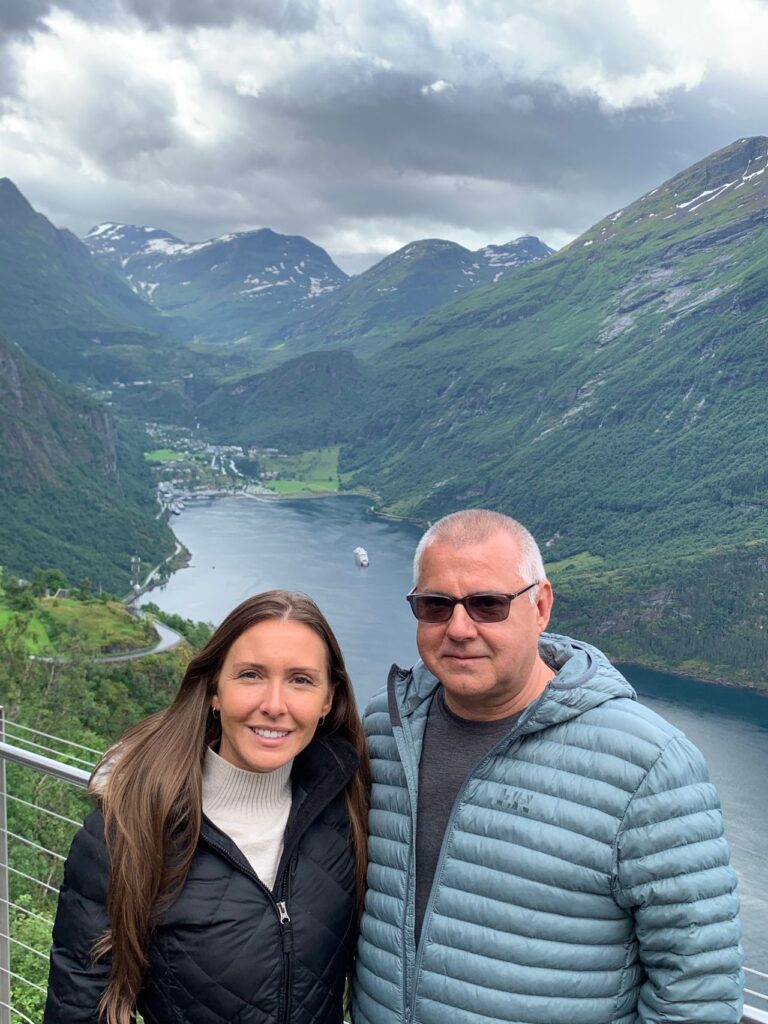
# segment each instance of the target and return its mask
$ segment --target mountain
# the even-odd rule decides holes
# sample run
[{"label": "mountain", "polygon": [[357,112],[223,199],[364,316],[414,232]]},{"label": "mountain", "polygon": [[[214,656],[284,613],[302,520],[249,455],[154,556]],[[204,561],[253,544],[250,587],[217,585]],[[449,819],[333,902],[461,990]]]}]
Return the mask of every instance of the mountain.
[{"label": "mountain", "polygon": [[[621,657],[671,665],[700,676],[768,680],[768,623],[763,595],[768,584],[768,471],[765,455],[768,418],[768,138],[739,139],[597,223],[562,251],[432,312],[367,356],[358,385],[337,418],[337,440],[344,441],[339,468],[349,486],[374,490],[386,510],[424,521],[467,505],[499,508],[523,520],[541,541],[558,587],[555,627],[582,631]],[[273,437],[296,411],[273,392]]]},{"label": "mountain", "polygon": [[86,247],[70,231],[57,229],[44,216],[36,212],[13,183],[7,178],[0,179],[0,331],[20,344],[35,360],[65,379],[109,382],[116,378],[128,380],[144,377],[174,365],[174,349],[164,336],[172,325],[134,294],[119,275],[93,258]]},{"label": "mountain", "polygon": [[[652,479],[665,495],[685,479],[698,492],[714,468],[732,478],[738,451],[751,466],[755,437],[733,437],[734,447],[702,453],[705,436],[716,443],[732,432],[732,417],[745,414],[744,401],[765,399],[764,314],[768,314],[766,140],[754,138],[727,148],[594,226],[565,250],[433,314],[371,359],[380,398],[371,395],[371,426],[350,458],[360,465],[360,473],[403,512],[428,517],[473,497],[505,502],[522,500],[536,510],[546,537],[558,536],[552,554],[565,555],[590,547],[592,516],[581,521],[579,510],[592,505],[597,492],[625,517],[616,523],[615,543],[620,546],[635,503],[642,513],[632,528],[644,531],[649,507],[664,513],[665,500],[647,492]],[[590,480],[590,487],[563,491],[562,479],[574,479],[574,471]],[[656,545],[688,531],[691,522],[678,520],[669,539],[648,533]],[[557,466],[557,472],[537,480],[542,466]],[[727,533],[738,534],[729,505]],[[744,512],[744,527],[750,533],[751,512]]]},{"label": "mountain", "polygon": [[317,299],[341,287],[348,276],[336,266],[326,252],[303,237],[280,235],[267,228],[227,235],[191,245],[160,229],[116,224],[101,224],[92,229],[83,240],[93,254],[118,265],[132,289],[159,310],[184,319],[189,336],[198,341],[267,347],[281,344],[283,325],[295,319],[312,315]]},{"label": "mountain", "polygon": [[[550,255],[553,251],[538,239],[527,235],[502,246],[488,246],[475,252],[446,240],[423,240],[409,244],[357,277],[348,278],[322,249],[302,237],[280,235],[268,229],[233,234],[195,244],[184,243],[174,235],[156,228],[109,223],[95,226],[84,239],[91,252],[120,270],[133,289],[161,311],[185,318],[190,337],[209,343],[243,346],[253,351],[255,363],[269,364],[303,351],[345,347],[361,350],[389,339],[395,325],[405,324],[468,291],[495,281],[524,265]],[[257,349],[267,350],[259,360]]]},{"label": "mountain", "polygon": [[286,340],[292,349],[349,346],[360,352],[385,343],[392,337],[393,330],[410,325],[415,319],[479,287],[493,283],[524,266],[550,256],[554,250],[529,234],[502,246],[488,246],[473,252],[451,241],[430,239],[410,243],[347,283],[316,306],[312,316],[287,329]]},{"label": "mountain", "polygon": [[27,576],[35,566],[61,568],[74,583],[84,577],[119,593],[128,588],[131,557],[136,554],[153,564],[173,551],[173,536],[163,521],[157,519],[151,480],[140,451],[118,429],[108,408],[63,384],[32,363],[18,347],[0,339],[0,564],[14,572]]}]

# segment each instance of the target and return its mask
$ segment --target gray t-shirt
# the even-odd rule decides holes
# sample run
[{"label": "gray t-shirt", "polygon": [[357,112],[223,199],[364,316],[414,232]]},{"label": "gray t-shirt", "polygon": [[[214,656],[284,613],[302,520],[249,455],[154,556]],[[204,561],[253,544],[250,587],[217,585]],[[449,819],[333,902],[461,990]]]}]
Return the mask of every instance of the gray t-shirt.
[{"label": "gray t-shirt", "polygon": [[443,687],[439,686],[431,703],[424,737],[419,770],[419,792],[417,814],[416,856],[415,927],[417,945],[446,828],[456,797],[470,773],[490,750],[511,731],[519,715],[488,722],[462,719],[446,706]]}]

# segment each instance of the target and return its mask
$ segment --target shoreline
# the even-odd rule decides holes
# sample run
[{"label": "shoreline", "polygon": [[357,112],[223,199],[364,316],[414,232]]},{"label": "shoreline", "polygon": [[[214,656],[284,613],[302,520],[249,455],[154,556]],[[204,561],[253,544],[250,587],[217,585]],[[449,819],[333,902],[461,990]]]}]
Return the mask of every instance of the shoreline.
[{"label": "shoreline", "polygon": [[[263,493],[218,491],[198,491],[192,493],[207,498],[243,498],[251,500],[277,501],[304,500],[336,498],[361,498],[373,502],[381,500],[376,494],[368,492],[346,491],[301,491],[293,493],[282,493],[267,491]],[[389,521],[407,523],[426,529],[427,525],[424,521],[417,518],[379,510],[374,504],[370,504],[367,510],[369,514]],[[172,528],[172,520],[168,525]]]},{"label": "shoreline", "polygon": [[710,686],[717,686],[747,692],[752,692],[763,698],[768,698],[768,687],[762,687],[752,684],[726,679],[714,674],[709,677],[698,675],[693,675],[688,671],[657,663],[645,663],[641,661],[629,661],[610,658],[611,662],[622,672],[624,667],[637,669],[692,681]]}]

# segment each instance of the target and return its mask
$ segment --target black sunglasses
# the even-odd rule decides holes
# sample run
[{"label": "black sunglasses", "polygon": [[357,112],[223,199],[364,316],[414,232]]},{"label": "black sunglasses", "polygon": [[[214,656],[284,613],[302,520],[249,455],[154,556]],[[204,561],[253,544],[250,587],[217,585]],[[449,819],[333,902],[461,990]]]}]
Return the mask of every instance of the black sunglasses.
[{"label": "black sunglasses", "polygon": [[456,604],[461,604],[473,621],[482,623],[499,622],[504,620],[508,617],[512,600],[530,590],[541,581],[537,580],[514,593],[499,593],[495,592],[477,593],[458,598],[440,594],[411,592],[406,597],[416,618],[421,621],[431,623],[444,623],[450,621]]}]

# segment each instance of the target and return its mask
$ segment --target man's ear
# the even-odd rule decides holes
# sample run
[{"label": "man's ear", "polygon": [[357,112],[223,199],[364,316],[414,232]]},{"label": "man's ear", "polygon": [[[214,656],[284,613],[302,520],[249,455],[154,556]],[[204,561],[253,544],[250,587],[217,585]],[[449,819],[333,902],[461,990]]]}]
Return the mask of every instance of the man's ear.
[{"label": "man's ear", "polygon": [[545,579],[538,585],[536,599],[537,619],[537,623],[540,633],[545,630],[549,622],[554,601],[554,596],[552,587],[549,580]]}]

